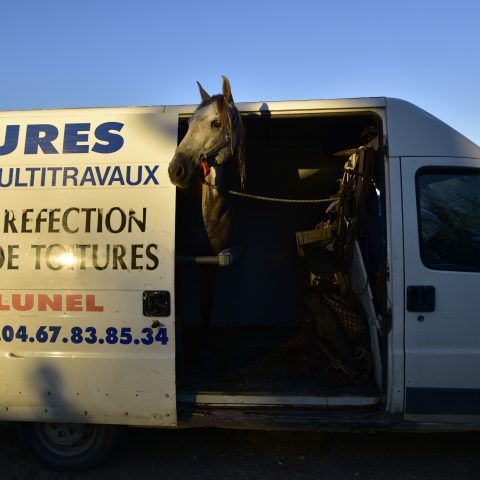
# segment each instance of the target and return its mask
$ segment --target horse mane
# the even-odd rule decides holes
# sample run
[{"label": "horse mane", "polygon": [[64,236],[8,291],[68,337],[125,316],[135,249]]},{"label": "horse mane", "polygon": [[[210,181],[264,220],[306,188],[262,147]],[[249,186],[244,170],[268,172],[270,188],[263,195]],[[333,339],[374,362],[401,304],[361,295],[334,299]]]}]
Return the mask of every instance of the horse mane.
[{"label": "horse mane", "polygon": [[219,94],[211,96],[209,100],[202,102],[195,111],[196,111],[215,102],[220,117],[220,121],[227,140],[230,145],[230,149],[237,167],[241,190],[245,190],[246,177],[245,158],[245,131],[241,117],[235,105],[228,103],[223,95]]}]

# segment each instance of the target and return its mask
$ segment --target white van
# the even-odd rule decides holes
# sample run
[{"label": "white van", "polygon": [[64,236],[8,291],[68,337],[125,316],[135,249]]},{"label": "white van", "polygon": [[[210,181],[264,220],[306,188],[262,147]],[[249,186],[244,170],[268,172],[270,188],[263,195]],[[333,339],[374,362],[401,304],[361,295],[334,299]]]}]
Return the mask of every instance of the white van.
[{"label": "white van", "polygon": [[311,232],[325,217],[326,204],[266,202],[250,198],[237,198],[236,236],[247,249],[233,265],[219,270],[209,328],[200,327],[200,269],[194,258],[185,261],[194,238],[189,227],[196,217],[194,194],[178,190],[169,181],[167,168],[195,106],[176,106],[1,112],[0,134],[0,230],[0,419],[18,422],[23,441],[41,460],[56,468],[83,468],[101,460],[112,444],[116,426],[180,427],[201,426],[307,429],[479,429],[480,423],[480,323],[476,304],[480,289],[480,148],[448,126],[414,105],[397,99],[367,98],[347,100],[298,101],[238,104],[246,130],[247,192],[264,196],[298,199],[335,198],[348,156],[358,156],[366,144],[373,157],[373,208],[366,207],[349,270],[350,293],[357,298],[368,326],[369,374],[365,382],[348,381],[348,375],[324,375],[315,362],[332,365],[302,326],[304,298],[311,288],[312,268],[296,241],[299,232]]}]

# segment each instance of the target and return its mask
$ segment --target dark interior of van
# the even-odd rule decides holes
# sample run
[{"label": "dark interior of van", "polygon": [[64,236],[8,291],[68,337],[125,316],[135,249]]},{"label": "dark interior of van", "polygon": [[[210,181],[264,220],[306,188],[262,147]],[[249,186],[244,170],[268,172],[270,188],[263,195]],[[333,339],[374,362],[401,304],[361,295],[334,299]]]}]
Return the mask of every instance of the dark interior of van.
[{"label": "dark interior of van", "polygon": [[[380,147],[382,128],[379,118],[372,113],[288,115],[272,114],[267,110],[260,113],[241,115],[246,131],[246,191],[251,194],[284,199],[328,199],[322,203],[284,203],[238,197],[233,198],[233,226],[232,245],[239,245],[242,253],[232,266],[217,269],[212,311],[208,328],[203,328],[200,314],[202,265],[182,262],[176,266],[177,387],[184,397],[198,399],[199,392],[229,395],[254,395],[304,397],[372,395],[378,400],[382,385],[382,363],[381,327],[377,319],[384,317],[385,236],[382,154]],[[372,164],[361,206],[361,218],[344,220],[350,227],[355,224],[354,242],[361,253],[357,259],[365,278],[350,281],[352,258],[340,258],[341,245],[334,251],[328,251],[324,242],[314,242],[302,248],[298,241],[298,232],[311,232],[326,226],[339,233],[326,210],[337,200],[348,158],[369,146]],[[193,234],[201,221],[198,191],[179,191],[177,197],[176,256],[201,255],[202,240]],[[323,296],[325,291],[332,292],[332,299],[351,298],[351,302],[336,310],[329,304],[325,307]],[[351,353],[353,359],[344,360],[335,350],[357,352],[359,342],[364,344],[362,360]],[[179,142],[188,128],[188,118],[180,118]],[[358,342],[351,334],[356,322],[364,338]],[[358,300],[368,289],[370,310]],[[356,194],[353,187],[344,201],[350,205]]]}]

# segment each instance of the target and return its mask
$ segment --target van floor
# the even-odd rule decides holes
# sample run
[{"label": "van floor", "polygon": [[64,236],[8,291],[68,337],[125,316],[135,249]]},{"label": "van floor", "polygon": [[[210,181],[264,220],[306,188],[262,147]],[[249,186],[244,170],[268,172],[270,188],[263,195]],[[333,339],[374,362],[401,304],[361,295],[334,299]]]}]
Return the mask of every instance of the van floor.
[{"label": "van floor", "polygon": [[[374,385],[352,386],[336,372],[329,368],[325,368],[327,360],[321,357],[318,347],[297,328],[250,327],[209,328],[206,335],[199,327],[187,327],[181,332],[182,349],[181,353],[183,374],[179,386],[181,391],[285,394],[298,395],[369,394],[377,392]],[[331,372],[326,376],[325,371]]]}]

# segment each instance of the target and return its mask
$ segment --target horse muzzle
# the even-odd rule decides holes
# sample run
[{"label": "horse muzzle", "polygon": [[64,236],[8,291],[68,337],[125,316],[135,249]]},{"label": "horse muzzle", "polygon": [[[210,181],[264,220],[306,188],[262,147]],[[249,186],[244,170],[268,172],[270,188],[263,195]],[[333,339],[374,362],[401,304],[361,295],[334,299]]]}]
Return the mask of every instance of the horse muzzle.
[{"label": "horse muzzle", "polygon": [[194,171],[192,167],[193,163],[191,159],[187,156],[181,153],[177,153],[172,160],[169,165],[168,170],[170,181],[175,185],[180,188],[187,188],[190,184],[192,180]]}]

